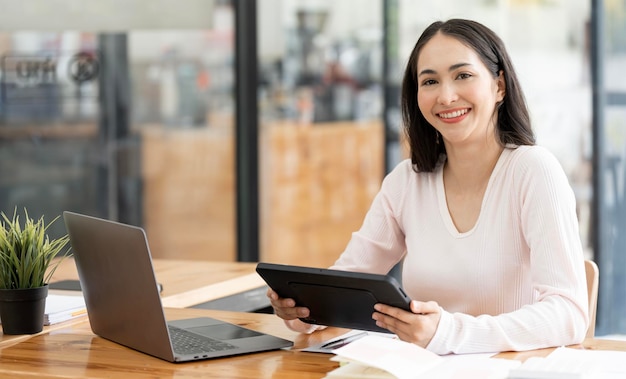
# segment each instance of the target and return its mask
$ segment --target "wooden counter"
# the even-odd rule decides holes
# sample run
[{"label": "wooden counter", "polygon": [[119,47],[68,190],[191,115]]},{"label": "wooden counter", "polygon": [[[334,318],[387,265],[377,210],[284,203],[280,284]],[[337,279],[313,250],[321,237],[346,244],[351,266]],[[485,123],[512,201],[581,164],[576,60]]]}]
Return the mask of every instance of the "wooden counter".
[{"label": "wooden counter", "polygon": [[[171,320],[183,318],[207,316],[230,322],[252,329],[295,341],[294,348],[289,349],[202,361],[178,364],[170,363],[138,352],[93,335],[87,322],[76,323],[49,333],[35,336],[0,350],[0,377],[18,378],[23,377],[44,377],[139,378],[204,378],[208,377],[224,379],[270,379],[320,379],[329,371],[337,367],[337,363],[329,360],[331,355],[298,351],[303,348],[346,332],[342,329],[331,328],[309,335],[301,335],[287,329],[281,320],[275,315],[189,309],[166,309],[166,317]],[[626,350],[626,342],[589,339],[583,343],[584,348]],[[502,353],[499,357],[523,360],[531,356],[545,356],[554,349],[546,349],[537,351],[520,353]]]},{"label": "wooden counter", "polygon": [[295,264],[322,267],[330,266],[344,249],[353,232],[359,229],[384,176],[384,135],[382,121],[376,120],[365,122],[337,122],[302,126],[294,122],[274,123],[263,128],[261,138],[261,260],[286,264]]},{"label": "wooden counter", "polygon": [[[204,304],[231,296],[244,295],[260,289],[265,293],[265,283],[255,271],[256,263],[175,260],[154,259],[153,264],[157,281],[163,285],[162,302],[164,307],[180,308],[191,307]],[[65,259],[56,271],[50,283],[62,280],[78,280],[74,259]],[[85,316],[80,318],[49,326],[45,326],[41,334],[45,334],[68,326],[73,323],[87,321]],[[9,345],[32,337],[28,335],[6,336],[0,333],[0,346]],[[50,290],[49,293],[66,294],[69,291]],[[69,293],[77,294],[73,291]]]},{"label": "wooden counter", "polygon": [[[153,264],[157,281],[163,285],[162,300],[164,307],[187,307],[264,286],[266,284],[255,271],[256,263],[236,262],[223,262],[164,259],[154,259]],[[55,272],[51,282],[67,279],[78,279],[74,259],[66,259]]]},{"label": "wooden counter", "polygon": [[[274,122],[262,126],[260,133],[260,150],[259,180],[261,260],[282,263],[325,267],[332,264],[345,247],[353,232],[359,228],[384,175],[384,129],[380,119],[366,122],[337,122],[302,125],[295,122]],[[154,258],[235,261],[235,159],[233,130],[227,127],[213,128],[171,129],[155,126],[142,129],[142,169],[145,228]]]},{"label": "wooden counter", "polygon": [[236,261],[235,242],[235,184],[234,141],[232,131],[221,129],[198,128],[194,129],[155,129],[147,128],[141,131],[144,225],[154,258],[224,261]]}]

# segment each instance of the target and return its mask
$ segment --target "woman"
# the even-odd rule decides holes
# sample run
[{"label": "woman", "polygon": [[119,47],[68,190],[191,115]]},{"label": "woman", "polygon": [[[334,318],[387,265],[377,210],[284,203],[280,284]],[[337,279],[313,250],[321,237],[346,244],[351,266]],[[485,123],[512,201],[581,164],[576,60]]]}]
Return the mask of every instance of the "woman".
[{"label": "woman", "polygon": [[[424,31],[411,53],[404,76],[402,94],[403,119],[410,147],[411,158],[400,163],[385,179],[361,227],[332,268],[351,271],[385,273],[402,260],[403,287],[412,300],[410,312],[378,303],[372,316],[378,325],[398,335],[400,339],[414,343],[438,354],[517,351],[578,343],[583,340],[588,324],[586,288],[583,253],[579,235],[574,196],[565,174],[555,157],[546,150],[535,145],[525,100],[509,57],[500,38],[484,25],[468,20],[455,19],[445,22],[435,22]],[[280,298],[271,289],[268,294],[276,314],[295,330],[308,333],[323,327],[302,323],[297,317],[307,317],[308,309],[295,306],[294,300]]]}]

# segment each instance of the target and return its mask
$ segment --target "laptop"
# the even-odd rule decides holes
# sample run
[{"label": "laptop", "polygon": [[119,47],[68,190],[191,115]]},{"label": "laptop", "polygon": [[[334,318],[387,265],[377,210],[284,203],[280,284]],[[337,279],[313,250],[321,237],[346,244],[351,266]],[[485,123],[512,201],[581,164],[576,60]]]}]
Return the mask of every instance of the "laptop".
[{"label": "laptop", "polygon": [[63,217],[70,240],[89,319],[93,333],[114,342],[170,362],[184,362],[274,350],[293,346],[293,342],[216,319],[204,317],[166,322],[145,232],[142,228],[71,212],[65,210]]}]

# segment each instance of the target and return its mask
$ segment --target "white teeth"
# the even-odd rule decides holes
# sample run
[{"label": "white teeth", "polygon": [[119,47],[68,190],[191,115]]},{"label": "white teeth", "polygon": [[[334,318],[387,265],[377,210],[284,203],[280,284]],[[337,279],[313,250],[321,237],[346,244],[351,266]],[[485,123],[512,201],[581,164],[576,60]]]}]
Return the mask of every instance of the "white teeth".
[{"label": "white teeth", "polygon": [[458,110],[453,112],[447,113],[441,113],[438,115],[442,118],[446,119],[458,117],[466,113],[467,113],[467,109],[462,109],[464,110]]}]

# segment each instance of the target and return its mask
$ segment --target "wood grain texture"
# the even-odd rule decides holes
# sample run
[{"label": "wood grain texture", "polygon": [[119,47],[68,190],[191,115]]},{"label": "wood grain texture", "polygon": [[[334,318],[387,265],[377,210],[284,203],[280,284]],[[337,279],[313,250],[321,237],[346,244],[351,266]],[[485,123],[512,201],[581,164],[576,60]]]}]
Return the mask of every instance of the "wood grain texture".
[{"label": "wood grain texture", "polygon": [[[256,263],[232,262],[222,262],[156,259],[153,262],[157,281],[163,284],[162,303],[164,307],[181,308],[203,303],[257,288],[265,285],[263,281],[255,271]],[[70,258],[63,261],[55,272],[51,282],[63,280],[77,280],[78,276],[74,261]],[[5,335],[0,332],[0,347],[7,346],[23,341],[32,337],[31,335]],[[45,326],[39,336],[63,328],[77,322],[84,322],[88,317],[84,316],[73,320],[49,326]],[[64,294],[75,294],[75,291],[68,291],[50,290],[49,293]]]},{"label": "wood grain texture", "polygon": [[202,259],[216,261],[235,261],[235,185],[234,140],[232,131],[222,128],[171,129],[155,128],[144,128],[142,132],[142,168],[144,223],[153,256],[157,258],[186,259]]},{"label": "wood grain texture", "polygon": [[338,257],[355,231],[359,229],[384,176],[384,137],[382,121],[376,120],[365,122],[338,122],[315,124],[303,126],[293,122],[275,122],[264,127],[261,136],[261,237],[262,254],[261,261],[319,267],[329,267]]},{"label": "wood grain texture", "polygon": [[[261,259],[267,261],[325,267],[333,263],[344,248],[354,231],[359,228],[384,176],[384,129],[380,119],[366,122],[337,122],[313,124],[304,126],[292,121],[274,122],[263,126],[260,135],[259,183]],[[153,256],[159,258],[223,261],[234,261],[236,257],[234,135],[230,128],[165,129],[159,126],[142,128],[142,169],[145,227]]]},{"label": "wood grain texture", "polygon": [[[161,294],[163,299],[170,299],[177,296],[181,296],[189,299],[190,294],[195,294],[195,304],[189,300],[181,301],[183,307],[197,304],[252,289],[265,284],[255,271],[256,263],[244,262],[231,262],[176,259],[153,259],[153,265],[157,281],[162,284],[164,288]],[[75,262],[71,258],[65,260],[57,269],[51,282],[67,279],[78,279]],[[170,307],[177,307],[171,303]],[[198,289],[205,289],[203,292]]]},{"label": "wood grain texture", "polygon": [[[330,355],[302,352],[301,349],[345,333],[345,329],[331,328],[309,335],[299,334],[289,330],[281,319],[274,315],[185,308],[165,308],[166,317],[170,320],[207,316],[294,341],[294,346],[289,349],[181,364],[174,364],[141,353],[96,336],[92,333],[86,317],[47,327],[37,335],[0,336],[0,378],[159,378],[203,378],[210,377],[227,379],[260,378],[286,379],[297,378],[313,379],[322,378],[329,371],[337,367],[337,363],[330,361]],[[154,263],[157,276],[165,286],[164,298],[183,305],[187,301],[224,294],[226,290],[238,291],[256,283],[253,263],[217,262],[155,259]],[[588,349],[608,349],[626,351],[626,341],[615,341],[587,338],[581,347]],[[553,348],[527,352],[507,352],[497,355],[502,358],[524,360],[533,356],[547,356]],[[54,276],[54,280],[77,278],[74,262],[70,259],[63,262]]]},{"label": "wood grain texture", "polygon": [[[321,378],[329,371],[335,368],[337,364],[328,360],[329,356],[302,352],[295,349],[283,350],[196,362],[179,364],[170,363],[121,346],[91,334],[88,322],[81,322],[51,333],[35,336],[19,343],[0,350],[0,377],[23,377],[138,378],[267,378],[283,379],[300,378]],[[299,341],[302,346],[307,343],[307,338],[288,330],[280,319],[273,315],[187,309],[168,309],[166,313],[169,319],[203,316],[210,316],[237,324],[252,329]],[[340,330],[326,332],[328,338],[341,332]]]},{"label": "wood grain texture", "polygon": [[[275,351],[180,364],[169,363],[127,348],[93,335],[86,320],[52,331],[30,337],[0,350],[0,377],[81,378],[177,378],[263,379],[322,378],[329,371],[337,367],[337,363],[330,361],[330,355],[304,352],[300,349],[345,333],[345,329],[331,328],[309,335],[298,334],[288,329],[280,319],[274,315],[193,309],[166,309],[166,317],[170,320],[192,317],[209,316],[248,328],[295,341],[294,348]],[[587,339],[580,348],[595,349],[608,349],[626,351],[626,341],[615,341],[596,339]],[[532,356],[546,356],[554,349],[543,349],[538,351],[501,353],[497,357],[524,360]]]}]

